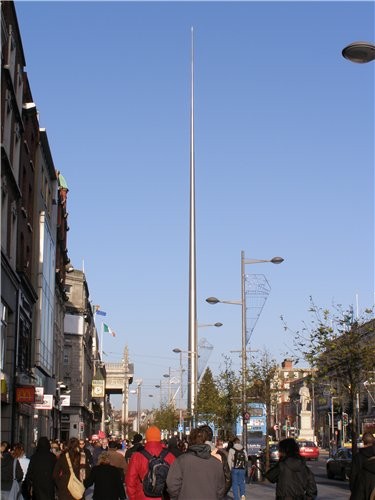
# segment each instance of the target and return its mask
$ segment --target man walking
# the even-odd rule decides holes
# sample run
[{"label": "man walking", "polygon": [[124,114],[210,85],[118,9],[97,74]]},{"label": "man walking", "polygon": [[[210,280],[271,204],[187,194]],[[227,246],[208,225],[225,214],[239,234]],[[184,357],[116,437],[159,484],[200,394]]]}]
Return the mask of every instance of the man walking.
[{"label": "man walking", "polygon": [[350,499],[351,500],[369,500],[373,494],[375,498],[375,437],[369,432],[364,432],[362,439],[364,447],[360,448],[356,455],[353,458],[350,479],[350,488],[352,493]]},{"label": "man walking", "polygon": [[[159,457],[163,451],[165,452],[164,460],[168,465],[172,464],[176,457],[164,447],[161,441],[161,434],[160,429],[155,426],[152,426],[147,429],[145,437],[146,439],[144,450],[136,451],[132,454],[128,467],[125,480],[126,488],[126,493],[129,500],[144,500],[151,497],[145,494],[143,482],[149,471],[149,463],[150,459],[145,455],[150,455],[153,457]],[[162,496],[152,498],[157,499],[161,500]]]},{"label": "man walking", "polygon": [[232,480],[232,488],[234,500],[245,500],[245,474],[248,460],[244,449],[238,438],[233,439],[233,447],[229,450],[228,455],[228,460],[229,466],[231,470]]}]

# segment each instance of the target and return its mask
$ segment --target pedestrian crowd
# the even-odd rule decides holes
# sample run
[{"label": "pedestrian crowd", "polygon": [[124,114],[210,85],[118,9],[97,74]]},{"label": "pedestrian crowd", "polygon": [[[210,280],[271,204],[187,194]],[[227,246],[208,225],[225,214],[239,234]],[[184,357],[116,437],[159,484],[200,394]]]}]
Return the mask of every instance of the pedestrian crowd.
[{"label": "pedestrian crowd", "polygon": [[[40,437],[34,452],[30,458],[26,458],[24,447],[19,442],[11,448],[5,440],[1,444],[1,499],[6,500],[84,500],[90,487],[93,500],[145,500],[152,498],[159,500],[224,500],[231,489],[234,500],[245,500],[245,487],[248,476],[248,458],[239,439],[235,437],[226,443],[221,440],[214,442],[211,428],[207,424],[191,430],[188,438],[180,439],[174,436],[167,440],[162,440],[160,429],[155,426],[148,427],[144,437],[137,432],[131,442],[112,439],[78,439],[72,436],[67,443],[50,441],[45,437]],[[318,494],[314,476],[299,452],[298,444],[292,437],[279,442],[279,461],[264,474],[269,481],[276,484],[276,500],[314,500]],[[375,439],[371,433],[365,433],[363,437],[364,446],[353,459],[352,473],[350,478],[351,500],[375,500]]]}]

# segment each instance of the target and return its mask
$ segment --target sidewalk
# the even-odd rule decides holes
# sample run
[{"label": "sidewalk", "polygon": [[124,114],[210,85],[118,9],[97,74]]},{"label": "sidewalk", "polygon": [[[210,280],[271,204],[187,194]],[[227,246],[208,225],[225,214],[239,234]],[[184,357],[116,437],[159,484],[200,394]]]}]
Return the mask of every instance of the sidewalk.
[{"label": "sidewalk", "polygon": [[[275,494],[276,485],[272,484],[267,481],[262,481],[258,482],[251,482],[250,484],[246,484],[246,499],[257,500],[270,499],[274,500]],[[227,500],[233,500],[233,494],[231,490],[226,497]]]}]

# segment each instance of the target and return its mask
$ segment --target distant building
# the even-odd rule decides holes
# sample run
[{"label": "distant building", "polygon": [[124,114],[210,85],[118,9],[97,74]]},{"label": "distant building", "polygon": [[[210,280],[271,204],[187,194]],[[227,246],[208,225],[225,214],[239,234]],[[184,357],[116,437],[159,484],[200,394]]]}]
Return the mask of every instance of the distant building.
[{"label": "distant building", "polygon": [[89,298],[89,290],[84,271],[74,270],[66,276],[67,299],[64,326],[64,344],[62,370],[62,380],[66,389],[70,390],[70,404],[61,408],[61,436],[64,441],[73,436],[85,437],[93,434],[94,413],[92,403],[92,380],[94,375],[96,356],[94,349],[95,338],[97,334],[94,322],[93,310]]},{"label": "distant building", "polygon": [[285,359],[278,370],[273,386],[276,395],[274,403],[274,407],[272,413],[272,425],[277,427],[280,436],[288,436],[294,433],[297,423],[296,415],[298,414],[298,410],[295,404],[298,404],[297,397],[293,397],[291,390],[295,387],[296,382],[302,385],[302,380],[311,375],[311,370],[307,368],[294,368],[292,359]]}]

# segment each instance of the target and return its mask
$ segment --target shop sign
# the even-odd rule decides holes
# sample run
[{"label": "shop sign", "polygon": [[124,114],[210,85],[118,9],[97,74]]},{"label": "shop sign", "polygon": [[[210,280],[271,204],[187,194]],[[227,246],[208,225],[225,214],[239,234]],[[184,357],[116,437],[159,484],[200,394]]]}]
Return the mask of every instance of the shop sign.
[{"label": "shop sign", "polygon": [[60,395],[60,403],[61,407],[65,406],[70,406],[70,400],[71,396],[69,395]]},{"label": "shop sign", "polygon": [[35,399],[35,387],[33,386],[19,386],[21,387],[16,387],[16,402],[19,403],[34,403]]},{"label": "shop sign", "polygon": [[53,406],[53,395],[51,395],[45,394],[43,397],[43,401],[44,402],[35,404],[35,409],[42,410],[51,410]]},{"label": "shop sign", "polygon": [[4,402],[9,402],[9,378],[6,374],[2,373],[1,374],[1,401]]}]

